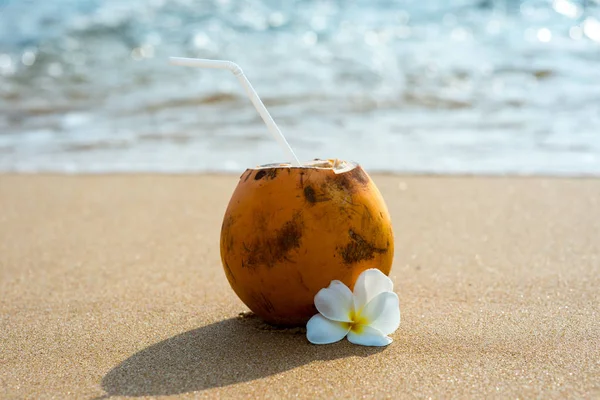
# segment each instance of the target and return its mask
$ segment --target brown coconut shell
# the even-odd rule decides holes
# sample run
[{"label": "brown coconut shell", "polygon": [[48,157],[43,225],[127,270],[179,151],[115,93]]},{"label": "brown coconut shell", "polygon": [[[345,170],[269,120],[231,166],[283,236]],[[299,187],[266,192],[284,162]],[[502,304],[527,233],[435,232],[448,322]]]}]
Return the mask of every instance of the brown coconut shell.
[{"label": "brown coconut shell", "polygon": [[314,295],[336,278],[352,288],[359,274],[368,268],[376,268],[389,275],[394,253],[394,241],[389,213],[380,192],[367,174],[359,165],[351,164],[344,173],[330,168],[274,166],[249,169],[243,173],[229,203],[222,226],[220,247],[223,266],[228,280],[237,295],[253,312],[270,324],[288,326],[304,324],[315,312]]}]

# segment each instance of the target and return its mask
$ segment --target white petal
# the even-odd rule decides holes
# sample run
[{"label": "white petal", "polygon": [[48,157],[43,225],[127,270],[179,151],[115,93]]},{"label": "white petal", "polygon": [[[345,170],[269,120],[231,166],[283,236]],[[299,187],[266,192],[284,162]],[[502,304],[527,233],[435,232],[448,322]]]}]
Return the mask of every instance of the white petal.
[{"label": "white petal", "polygon": [[384,334],[380,331],[374,328],[367,326],[362,326],[358,333],[351,331],[348,334],[348,340],[352,343],[365,346],[385,346],[390,344],[393,340]]},{"label": "white petal", "polygon": [[385,292],[379,294],[374,298],[365,306],[360,315],[360,319],[365,321],[365,324],[380,331],[385,335],[388,335],[392,333],[399,327],[400,321],[400,312],[398,295],[392,292]]},{"label": "white petal", "polygon": [[348,325],[342,322],[332,321],[319,314],[315,314],[307,323],[307,339],[314,344],[327,344],[337,342],[345,337],[349,330]]},{"label": "white petal", "polygon": [[355,310],[358,312],[371,300],[379,294],[385,292],[393,292],[393,283],[390,278],[377,269],[367,269],[360,274],[354,286],[354,298]]},{"label": "white petal", "polygon": [[350,314],[354,312],[353,299],[353,295],[349,288],[343,283],[337,280],[333,280],[330,284],[328,288],[321,289],[314,298],[314,302],[317,309],[323,316],[331,320],[345,322],[352,322]]}]

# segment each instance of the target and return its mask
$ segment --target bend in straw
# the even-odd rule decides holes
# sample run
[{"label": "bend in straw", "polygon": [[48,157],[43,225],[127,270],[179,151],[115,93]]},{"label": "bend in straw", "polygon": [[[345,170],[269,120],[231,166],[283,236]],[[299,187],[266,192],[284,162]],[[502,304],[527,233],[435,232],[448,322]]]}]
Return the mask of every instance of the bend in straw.
[{"label": "bend in straw", "polygon": [[261,100],[249,81],[244,74],[241,68],[234,62],[223,60],[216,60],[174,57],[170,57],[170,63],[174,65],[219,69],[227,69],[233,73],[244,88],[249,98],[257,111],[265,123],[268,129],[284,151],[292,161],[292,165],[298,167],[302,166],[289,144]]}]

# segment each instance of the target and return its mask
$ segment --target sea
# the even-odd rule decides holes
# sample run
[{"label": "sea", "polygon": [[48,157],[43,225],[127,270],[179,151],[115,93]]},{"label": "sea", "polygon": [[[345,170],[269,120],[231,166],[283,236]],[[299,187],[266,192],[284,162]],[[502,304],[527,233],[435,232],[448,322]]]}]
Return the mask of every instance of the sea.
[{"label": "sea", "polygon": [[583,176],[600,176],[600,0],[328,0],[0,0],[0,171],[56,173],[189,172],[242,172],[245,168],[263,164],[289,161],[267,129],[231,72],[169,65],[169,56],[232,60],[240,65],[300,160],[335,158],[358,161],[367,171],[388,173]]}]

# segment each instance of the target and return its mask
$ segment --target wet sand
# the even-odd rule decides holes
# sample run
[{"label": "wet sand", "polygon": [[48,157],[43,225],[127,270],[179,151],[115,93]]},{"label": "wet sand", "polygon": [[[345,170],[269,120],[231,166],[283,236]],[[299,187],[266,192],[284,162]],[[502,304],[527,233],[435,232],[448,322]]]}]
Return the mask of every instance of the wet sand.
[{"label": "wet sand", "polygon": [[183,397],[312,397],[525,398],[598,398],[600,394],[600,330],[599,326],[600,248],[600,179],[374,176],[392,214],[396,238],[396,258],[391,276],[401,301],[402,323],[389,348],[377,349],[354,346],[346,341],[327,346],[310,346],[301,330],[273,330],[244,311],[248,311],[229,287],[221,267],[218,243],[222,216],[238,177],[203,175],[173,176],[134,175],[98,176],[0,175],[0,398],[82,398],[175,395]]}]

